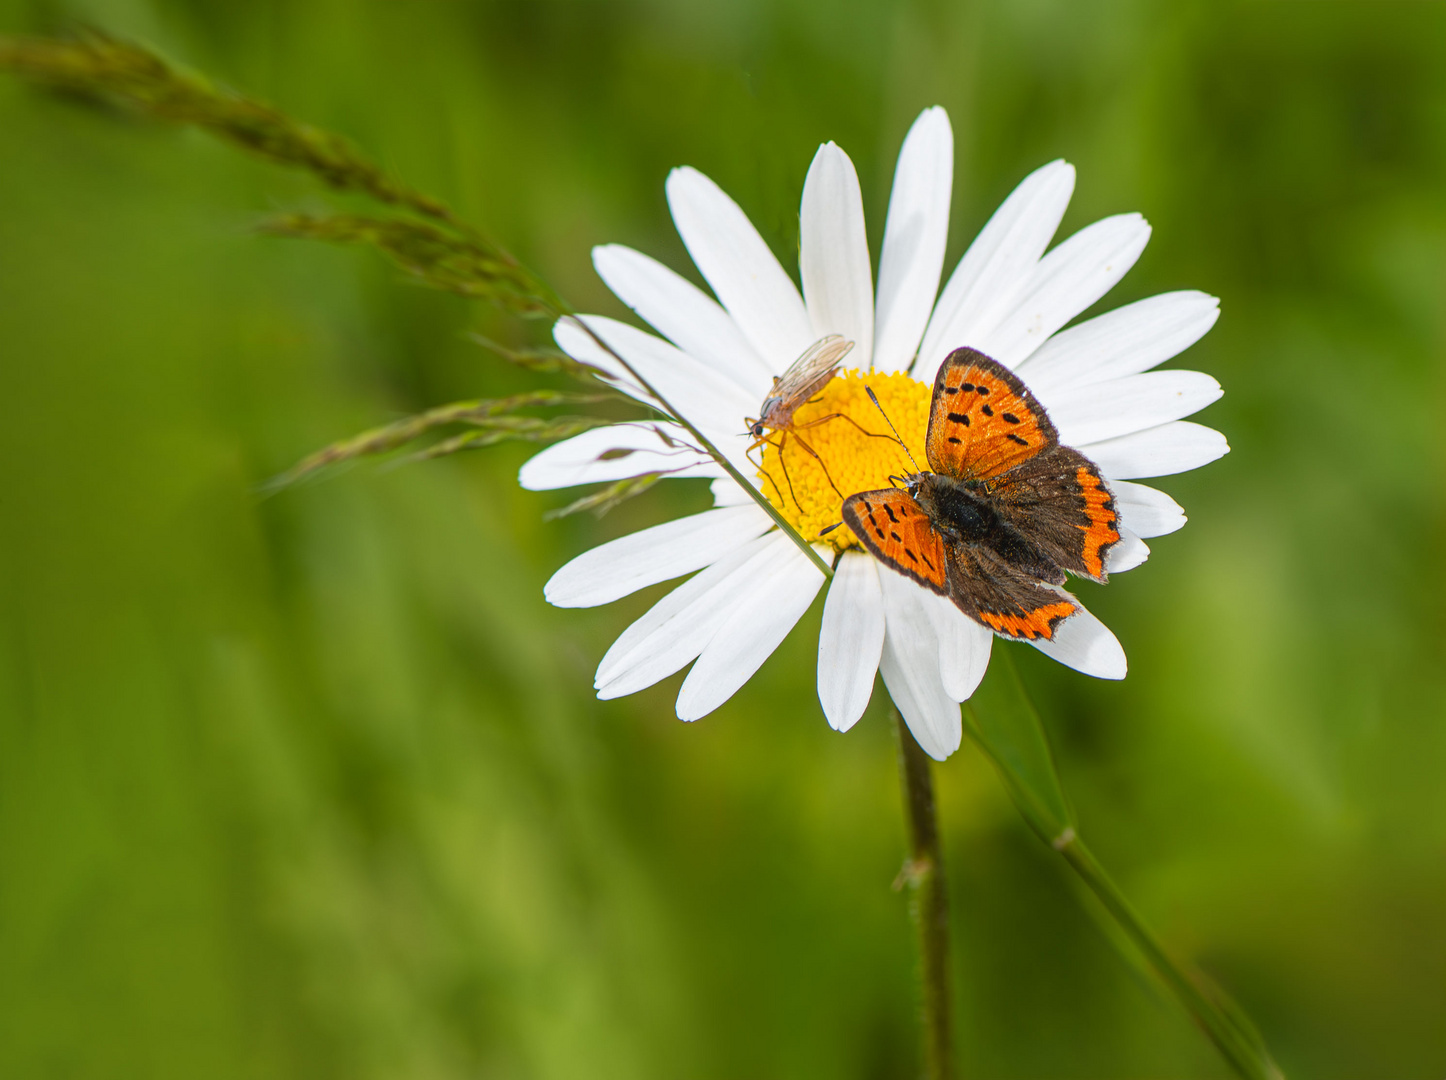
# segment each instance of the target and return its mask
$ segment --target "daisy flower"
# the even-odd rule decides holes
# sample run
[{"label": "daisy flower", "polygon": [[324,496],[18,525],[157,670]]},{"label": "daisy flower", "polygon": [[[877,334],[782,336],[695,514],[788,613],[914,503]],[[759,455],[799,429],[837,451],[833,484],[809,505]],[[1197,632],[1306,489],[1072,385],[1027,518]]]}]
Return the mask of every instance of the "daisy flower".
[{"label": "daisy flower", "polygon": [[[595,269],[611,290],[661,336],[597,315],[559,321],[556,343],[643,402],[659,405],[614,353],[704,436],[808,539],[839,520],[840,495],[889,486],[888,475],[909,471],[896,442],[865,435],[884,429],[868,388],[920,462],[935,371],[953,348],[970,345],[1013,370],[1045,407],[1061,439],[1097,464],[1114,491],[1122,539],[1109,551],[1108,572],[1128,571],[1148,558],[1146,539],[1179,530],[1186,516],[1168,494],[1132,481],[1198,468],[1229,451],[1222,434],[1182,419],[1219,398],[1220,385],[1205,373],[1149,370],[1191,345],[1215,323],[1219,301],[1194,290],[1156,295],[1064,329],[1129,271],[1149,240],[1150,227],[1139,214],[1122,214],[1091,224],[1046,252],[1073,192],[1075,169],[1057,160],[1028,175],[989,220],[940,291],[952,184],[953,137],[943,108],[922,112],[904,141],[896,168],[875,286],[857,177],[849,157],[832,142],[820,147],[807,173],[801,203],[800,291],[741,210],[710,178],[687,166],[671,172],[665,190],[675,225],[713,297],[645,254],[614,244],[594,249]],[[670,477],[711,477],[715,508],[608,542],[566,563],[546,585],[546,599],[564,608],[604,604],[656,583],[692,574],[620,635],[599,664],[595,689],[606,700],[639,691],[693,663],[677,699],[677,716],[693,721],[722,705],[754,674],[813,602],[825,579],[818,567],[676,422],[650,421],[601,427],[549,447],[524,464],[519,480],[526,489],[550,489],[664,472]],[[836,569],[825,599],[819,645],[818,694],[828,723],[842,732],[859,720],[871,696],[876,670],[924,751],[942,761],[961,743],[960,703],[972,694],[987,668],[993,635],[944,598],[928,592],[865,553],[847,527],[817,539],[814,549]],[[750,458],[746,418],[756,417],[777,376],[819,339],[835,333],[854,343],[844,371],[794,415],[812,455],[794,437],[764,445],[761,463]],[[1083,607],[1033,647],[1086,674],[1115,680],[1126,675],[1125,655],[1114,635]]]}]

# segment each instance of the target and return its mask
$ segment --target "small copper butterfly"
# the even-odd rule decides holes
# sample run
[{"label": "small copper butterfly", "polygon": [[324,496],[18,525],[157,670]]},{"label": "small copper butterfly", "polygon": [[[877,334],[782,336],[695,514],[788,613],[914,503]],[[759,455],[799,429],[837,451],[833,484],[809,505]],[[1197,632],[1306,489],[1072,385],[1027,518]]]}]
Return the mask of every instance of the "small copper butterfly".
[{"label": "small copper butterfly", "polygon": [[971,348],[952,351],[941,366],[935,380],[925,446],[930,471],[917,471],[903,478],[903,487],[856,493],[844,500],[841,517],[875,557],[934,592],[947,596],[967,615],[996,633],[1018,639],[1051,639],[1058,624],[1079,608],[1060,588],[1069,572],[1104,583],[1107,552],[1120,538],[1114,497],[1096,465],[1076,450],[1060,445],[1055,427],[1023,382],[1003,365]]}]

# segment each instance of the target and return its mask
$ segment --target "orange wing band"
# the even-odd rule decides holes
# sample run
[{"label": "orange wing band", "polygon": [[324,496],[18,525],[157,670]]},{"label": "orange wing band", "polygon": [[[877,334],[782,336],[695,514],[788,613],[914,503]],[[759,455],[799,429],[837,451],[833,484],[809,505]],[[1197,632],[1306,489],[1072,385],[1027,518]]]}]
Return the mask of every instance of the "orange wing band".
[{"label": "orange wing band", "polygon": [[994,631],[1007,636],[1032,640],[1038,637],[1051,641],[1055,625],[1076,611],[1076,605],[1065,600],[1028,611],[1024,616],[986,612],[979,612],[979,618]]},{"label": "orange wing band", "polygon": [[1082,560],[1092,576],[1099,578],[1103,576],[1104,567],[1101,553],[1102,549],[1118,541],[1121,537],[1116,528],[1117,515],[1113,507],[1113,498],[1099,478],[1083,465],[1077,469],[1076,478],[1085,499],[1085,514],[1091,524],[1079,527],[1085,532]]}]

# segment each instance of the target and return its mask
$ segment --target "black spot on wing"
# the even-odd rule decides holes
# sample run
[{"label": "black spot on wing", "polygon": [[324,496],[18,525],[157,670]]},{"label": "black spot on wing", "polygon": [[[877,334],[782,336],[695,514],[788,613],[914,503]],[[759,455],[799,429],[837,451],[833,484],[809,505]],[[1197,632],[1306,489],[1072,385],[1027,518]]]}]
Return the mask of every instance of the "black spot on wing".
[{"label": "black spot on wing", "polygon": [[1028,446],[1029,444],[1026,440],[1018,436],[1011,432],[1012,433],[1005,433],[1007,438],[1021,446]]},{"label": "black spot on wing", "polygon": [[982,406],[981,410],[985,416],[993,417],[994,413],[990,405],[986,403]]},{"label": "black spot on wing", "polygon": [[899,520],[891,506],[885,504],[884,509],[891,521],[895,523]]},{"label": "black spot on wing", "polygon": [[1019,424],[1020,422],[1019,418],[1010,413],[1002,413],[1002,417],[1007,423],[1014,424]]}]

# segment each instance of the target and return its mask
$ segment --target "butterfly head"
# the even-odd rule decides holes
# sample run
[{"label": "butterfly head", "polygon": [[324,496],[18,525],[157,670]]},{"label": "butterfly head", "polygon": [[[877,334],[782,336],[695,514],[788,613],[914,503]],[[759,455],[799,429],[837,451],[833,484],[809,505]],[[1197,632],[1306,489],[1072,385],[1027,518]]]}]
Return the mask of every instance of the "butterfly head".
[{"label": "butterfly head", "polygon": [[934,493],[940,478],[935,474],[927,472],[916,472],[903,475],[891,475],[887,478],[891,487],[903,488],[911,498],[927,511],[935,504]]},{"label": "butterfly head", "polygon": [[897,481],[916,502],[923,504],[932,501],[931,495],[938,477],[934,474],[921,471],[898,477],[890,477],[891,482]]}]

